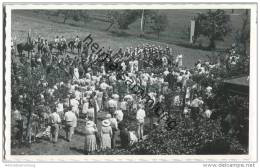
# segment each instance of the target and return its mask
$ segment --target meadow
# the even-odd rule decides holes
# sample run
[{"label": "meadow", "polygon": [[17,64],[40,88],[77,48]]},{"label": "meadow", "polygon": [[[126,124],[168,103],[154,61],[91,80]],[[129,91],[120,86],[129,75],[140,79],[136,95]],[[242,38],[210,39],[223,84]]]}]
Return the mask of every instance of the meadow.
[{"label": "meadow", "polygon": [[[208,55],[215,54],[212,52],[198,49],[186,48],[177,44],[182,43],[186,43],[189,41],[188,30],[191,17],[192,19],[198,12],[204,12],[207,10],[164,10],[158,11],[167,15],[169,23],[165,31],[161,33],[160,39],[158,40],[155,35],[151,34],[146,35],[146,38],[141,38],[138,36],[139,32],[140,22],[139,20],[130,25],[128,30],[124,31],[124,34],[117,34],[113,33],[116,28],[112,27],[111,31],[104,31],[110,24],[92,19],[86,22],[81,21],[77,22],[69,18],[64,25],[62,16],[54,16],[46,15],[46,12],[32,10],[26,11],[20,10],[12,11],[12,37],[15,41],[17,43],[26,41],[29,29],[31,32],[31,37],[36,38],[39,34],[49,41],[53,41],[56,36],[63,36],[67,39],[74,39],[78,35],[82,40],[90,34],[94,41],[105,48],[111,47],[113,49],[133,47],[147,43],[165,47],[168,46],[173,49],[175,54],[182,53],[184,57],[183,64],[187,67],[192,67],[198,59],[206,60]],[[231,15],[231,19],[232,31],[229,36],[227,36],[223,42],[217,42],[217,48],[229,47],[233,41],[234,32],[241,27],[241,19],[240,15],[243,11],[235,10],[236,14]],[[104,16],[106,11],[100,11],[94,10],[88,12],[90,17],[94,15]],[[226,12],[231,13],[228,9]]]}]

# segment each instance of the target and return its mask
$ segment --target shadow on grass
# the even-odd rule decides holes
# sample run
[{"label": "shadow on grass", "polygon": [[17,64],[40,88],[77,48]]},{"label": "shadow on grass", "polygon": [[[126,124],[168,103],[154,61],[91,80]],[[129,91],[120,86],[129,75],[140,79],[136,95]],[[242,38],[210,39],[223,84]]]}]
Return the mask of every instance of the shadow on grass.
[{"label": "shadow on grass", "polygon": [[187,48],[196,49],[207,51],[211,51],[213,50],[209,48],[209,47],[197,45],[192,44],[183,42],[178,42],[176,43],[175,44],[175,45]]},{"label": "shadow on grass", "polygon": [[70,150],[75,151],[81,154],[85,155],[85,153],[83,149],[81,149],[74,147],[70,147]]},{"label": "shadow on grass", "polygon": [[110,32],[112,36],[123,37],[127,37],[132,36],[132,35],[124,31],[120,31],[119,29],[119,31],[113,30],[111,31]]},{"label": "shadow on grass", "polygon": [[80,135],[85,136],[84,132],[80,131],[76,129],[75,130],[74,132],[76,132],[74,133]]},{"label": "shadow on grass", "polygon": [[67,141],[66,136],[64,135],[59,135],[59,137],[57,138]]},{"label": "shadow on grass", "polygon": [[62,22],[65,24],[69,25],[73,27],[81,27],[81,26],[75,23],[66,23]]}]

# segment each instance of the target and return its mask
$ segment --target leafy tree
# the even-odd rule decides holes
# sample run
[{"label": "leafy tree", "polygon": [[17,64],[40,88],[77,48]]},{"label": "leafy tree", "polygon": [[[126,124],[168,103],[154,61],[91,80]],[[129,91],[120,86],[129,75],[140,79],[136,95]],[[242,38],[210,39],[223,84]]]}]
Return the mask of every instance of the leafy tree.
[{"label": "leafy tree", "polygon": [[80,10],[58,10],[57,13],[57,15],[61,15],[60,14],[64,16],[63,24],[64,23],[66,23],[67,19],[71,19],[70,18],[74,20],[75,21],[79,21],[83,19],[84,21],[88,19],[89,18],[87,12],[88,11]]},{"label": "leafy tree", "polygon": [[158,37],[159,40],[160,34],[161,32],[165,30],[168,24],[167,15],[163,14],[159,14],[155,12],[150,12],[152,13],[148,14],[151,20],[150,28],[156,32]]},{"label": "leafy tree", "polygon": [[64,16],[63,23],[66,23],[66,21],[69,17],[70,10],[58,10],[57,13],[57,15],[63,15]]},{"label": "leafy tree", "polygon": [[249,51],[250,35],[250,17],[248,13],[249,12],[245,12],[242,16],[242,25],[241,29],[236,31],[235,36],[235,42],[236,44],[239,48],[241,52],[240,53],[245,55],[249,55]]},{"label": "leafy tree", "polygon": [[230,16],[226,14],[224,10],[219,10],[219,9],[215,11],[210,10],[206,13],[199,13],[197,17],[195,19],[196,23],[195,32],[195,39],[199,37],[201,35],[207,36],[210,42],[208,48],[213,49],[217,48],[216,47],[215,41],[217,40],[221,40],[223,41],[225,36],[231,31],[230,25],[228,24],[230,20]]},{"label": "leafy tree", "polygon": [[[32,120],[33,114],[37,115],[42,115],[36,113],[37,109],[37,105],[40,103],[40,99],[41,95],[46,91],[46,87],[42,85],[44,81],[48,84],[48,88],[52,87],[53,85],[62,81],[65,82],[69,79],[68,75],[62,67],[56,66],[51,69],[48,74],[47,71],[44,67],[40,65],[36,66],[32,66],[29,60],[23,63],[19,62],[17,58],[17,60],[12,60],[11,79],[11,89],[12,87],[11,95],[12,109],[17,106],[21,110],[26,118],[26,135],[29,141],[31,139],[30,135],[32,124]],[[68,90],[64,87],[58,86],[58,88],[54,94],[56,100],[59,98],[64,98],[68,94]],[[46,100],[49,105],[54,105],[54,100]]]},{"label": "leafy tree", "polygon": [[248,11],[246,11],[242,16],[242,18],[243,20],[241,29],[239,30],[234,34],[235,38],[234,48],[236,49],[236,54],[240,55],[240,58],[238,64],[240,67],[240,72],[244,73],[249,74],[250,52],[250,16],[248,13]]},{"label": "leafy tree", "polygon": [[40,94],[43,90],[43,87],[40,87],[38,84],[41,79],[43,75],[43,71],[40,67],[36,68],[31,68],[30,63],[27,62],[23,65],[16,66],[16,70],[13,69],[12,79],[12,105],[20,106],[26,113],[25,115],[27,119],[27,126],[26,135],[29,140],[31,135],[29,133],[31,129],[32,115],[35,110],[36,99],[38,99]]},{"label": "leafy tree", "polygon": [[141,17],[141,35],[142,37],[145,32],[145,29],[148,28],[149,28],[149,26],[152,22],[152,20],[150,16],[156,15],[157,14],[155,10],[142,10]]},{"label": "leafy tree", "polygon": [[119,29],[124,29],[122,30],[128,29],[128,26],[134,22],[140,17],[141,17],[141,11],[139,10],[114,10],[116,11],[111,11],[109,12],[109,16],[112,18],[113,22],[117,23],[119,27]]}]

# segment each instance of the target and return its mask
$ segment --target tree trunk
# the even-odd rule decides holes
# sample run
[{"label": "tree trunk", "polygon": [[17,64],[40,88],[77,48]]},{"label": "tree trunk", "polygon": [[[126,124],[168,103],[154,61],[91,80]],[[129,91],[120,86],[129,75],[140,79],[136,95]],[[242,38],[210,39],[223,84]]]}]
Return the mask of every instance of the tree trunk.
[{"label": "tree trunk", "polygon": [[184,87],[184,94],[182,104],[182,109],[181,107],[183,113],[186,103],[186,99],[187,87]]},{"label": "tree trunk", "polygon": [[141,32],[140,36],[143,37],[144,35],[144,11],[143,9],[142,13],[140,26],[141,30]]},{"label": "tree trunk", "polygon": [[128,25],[119,25],[119,29],[124,30],[128,29]]},{"label": "tree trunk", "polygon": [[31,119],[32,113],[32,108],[33,108],[31,104],[29,107],[29,113],[27,117],[27,122],[26,137],[27,138],[29,145],[31,142],[31,129],[32,123]]},{"label": "tree trunk", "polygon": [[67,18],[68,17],[66,13],[64,19],[63,23],[65,23],[67,19]]},{"label": "tree trunk", "polygon": [[97,106],[96,101],[93,97],[94,105],[95,103],[94,108],[94,118],[95,116],[94,121],[97,126]]},{"label": "tree trunk", "polygon": [[208,48],[211,49],[215,49],[216,47],[215,41],[213,37],[212,38],[211,36],[210,41]]},{"label": "tree trunk", "polygon": [[107,29],[104,31],[109,31],[109,30],[114,24],[114,22],[111,22],[111,23]]}]

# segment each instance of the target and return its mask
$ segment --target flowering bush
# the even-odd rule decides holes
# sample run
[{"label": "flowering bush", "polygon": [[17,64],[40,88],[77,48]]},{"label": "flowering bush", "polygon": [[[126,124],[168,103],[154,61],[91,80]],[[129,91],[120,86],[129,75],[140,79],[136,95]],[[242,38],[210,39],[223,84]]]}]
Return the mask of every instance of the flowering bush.
[{"label": "flowering bush", "polygon": [[37,119],[37,124],[40,124],[38,119],[43,117],[43,112],[48,112],[51,110],[40,110],[43,108],[39,105],[43,105],[41,101],[41,97],[44,96],[46,102],[44,103],[48,104],[45,109],[49,107],[54,107],[55,100],[59,98],[64,98],[68,93],[68,88],[58,86],[52,97],[48,94],[48,90],[52,88],[55,84],[68,79],[67,75],[65,74],[64,70],[59,67],[49,69],[45,69],[42,65],[33,66],[27,62],[22,63],[17,61],[18,62],[13,62],[12,66],[11,75],[11,94],[12,110],[16,106],[20,110],[22,115],[26,120],[26,135],[30,136],[29,132],[31,129],[34,118],[32,117],[35,115]]},{"label": "flowering bush", "polygon": [[221,123],[221,119],[214,120],[199,118],[195,121],[189,118],[183,118],[179,115],[176,115],[176,124],[174,129],[168,131],[161,129],[155,129],[149,132],[147,139],[134,144],[127,149],[113,149],[98,151],[92,154],[118,154],[151,155],[156,155],[163,154],[167,155],[186,154],[242,154],[247,152],[240,144],[240,143],[233,138],[227,136],[222,132]]},{"label": "flowering bush", "polygon": [[176,119],[176,123],[175,128],[170,131],[166,131],[158,129],[154,130],[150,133],[149,132],[148,138],[140,143],[135,144],[131,149],[131,152],[135,154],[196,154],[197,150],[206,144],[213,141],[218,138],[223,136],[220,125],[220,120],[216,121],[208,120],[201,118],[199,118],[196,122],[189,118],[183,118],[178,115]]}]

